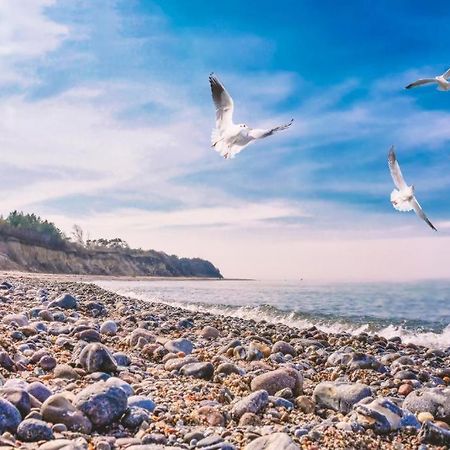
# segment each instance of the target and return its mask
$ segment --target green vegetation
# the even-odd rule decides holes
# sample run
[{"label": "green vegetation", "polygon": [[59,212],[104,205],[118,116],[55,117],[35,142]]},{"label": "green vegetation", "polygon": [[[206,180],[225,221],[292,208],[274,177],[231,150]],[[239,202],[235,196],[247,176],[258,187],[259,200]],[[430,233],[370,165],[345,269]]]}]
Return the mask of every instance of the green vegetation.
[{"label": "green vegetation", "polygon": [[6,218],[0,217],[0,233],[8,235],[17,239],[26,241],[36,245],[44,245],[56,248],[64,248],[67,243],[67,239],[62,231],[56,227],[53,223],[43,219],[35,214],[26,214],[22,212],[13,211]]},{"label": "green vegetation", "polygon": [[74,225],[70,238],[65,235],[55,224],[36,215],[13,211],[6,218],[0,217],[0,270],[21,270],[37,272],[117,275],[138,276],[136,275],[152,276],[221,277],[220,271],[209,262],[198,258],[181,258],[158,251],[153,250],[131,249],[127,242],[120,238],[107,239],[103,238],[95,239],[88,239],[79,225]]}]

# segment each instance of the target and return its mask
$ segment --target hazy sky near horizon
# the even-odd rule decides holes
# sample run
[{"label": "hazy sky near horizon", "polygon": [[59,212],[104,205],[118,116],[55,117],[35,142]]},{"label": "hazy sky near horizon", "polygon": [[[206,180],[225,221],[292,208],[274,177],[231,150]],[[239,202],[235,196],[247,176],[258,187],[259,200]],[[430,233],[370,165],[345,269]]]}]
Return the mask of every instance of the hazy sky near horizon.
[{"label": "hazy sky near horizon", "polygon": [[[182,256],[198,256],[211,260],[228,277],[342,279],[406,279],[450,277],[450,92],[437,92],[433,86],[407,91],[402,87],[419,77],[441,74],[450,67],[448,44],[449,9],[443,1],[350,1],[346,2],[297,0],[246,2],[231,0],[219,5],[201,0],[180,1],[174,0],[3,0],[0,4],[0,202],[2,215],[14,209],[41,214],[69,233],[76,222],[93,237],[122,237],[135,247],[153,248]],[[215,71],[235,99],[235,120],[260,128],[296,119],[291,129],[249,147],[233,160],[224,160],[210,148],[210,132],[215,122],[207,76]],[[387,151],[393,143],[407,182],[415,185],[419,201],[439,232],[435,233],[414,215],[395,212],[388,199],[393,186],[387,167]]]}]

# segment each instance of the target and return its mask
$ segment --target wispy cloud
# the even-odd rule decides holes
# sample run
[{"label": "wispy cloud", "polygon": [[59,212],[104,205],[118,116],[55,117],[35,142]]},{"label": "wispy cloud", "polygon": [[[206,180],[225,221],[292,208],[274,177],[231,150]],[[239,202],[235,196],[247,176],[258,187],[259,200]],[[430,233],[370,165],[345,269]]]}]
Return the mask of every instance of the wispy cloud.
[{"label": "wispy cloud", "polygon": [[[388,201],[392,187],[385,158],[389,146],[395,142],[408,180],[416,184],[428,214],[445,230],[449,217],[445,189],[450,183],[441,155],[450,140],[449,113],[444,106],[402,90],[404,84],[427,69],[434,74],[435,66],[395,69],[385,66],[384,76],[369,79],[359,72],[338,76],[338,66],[317,81],[300,62],[281,58],[288,47],[293,55],[291,35],[279,39],[250,22],[248,29],[234,32],[218,27],[214,30],[177,24],[157,6],[117,1],[9,0],[0,3],[0,18],[5,25],[0,32],[0,145],[2,149],[0,176],[2,213],[15,208],[35,211],[53,219],[68,232],[75,221],[93,235],[122,236],[136,246],[151,246],[176,253],[209,257],[229,275],[260,275],[305,272],[312,276],[323,271],[343,275],[344,269],[362,274],[357,262],[380,242],[378,261],[388,261],[393,239],[402,239],[401,249],[406,252],[406,235],[416,249],[435,246],[433,239],[447,245],[447,238],[430,237],[415,217],[396,215]],[[292,129],[251,147],[233,161],[224,161],[210,148],[209,135],[215,119],[206,77],[211,70],[217,72],[235,98],[236,120],[255,126],[271,126],[296,118]],[[358,255],[341,264],[344,248]],[[419,263],[410,270],[416,277],[424,267]],[[271,262],[255,267],[265,254]],[[382,263],[376,265],[383,274],[391,275]],[[235,252],[239,252],[241,263],[236,263]]]}]

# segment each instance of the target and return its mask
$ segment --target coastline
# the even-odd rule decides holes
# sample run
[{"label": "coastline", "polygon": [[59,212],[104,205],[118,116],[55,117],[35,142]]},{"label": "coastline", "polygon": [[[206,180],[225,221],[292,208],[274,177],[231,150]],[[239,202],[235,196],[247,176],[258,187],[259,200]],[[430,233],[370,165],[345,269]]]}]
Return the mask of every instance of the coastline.
[{"label": "coastline", "polygon": [[13,277],[22,277],[20,276],[39,279],[47,279],[53,281],[67,281],[92,282],[96,280],[139,281],[187,281],[191,280],[200,281],[256,281],[255,279],[245,278],[232,278],[198,277],[177,277],[173,276],[169,277],[159,276],[131,276],[109,275],[63,274],[34,272],[12,271],[0,271],[0,277],[6,278],[10,276]]},{"label": "coastline", "polygon": [[[418,448],[421,442],[431,443],[445,438],[450,414],[444,407],[450,402],[449,352],[403,343],[400,338],[387,339],[366,334],[326,333],[315,328],[299,329],[284,325],[190,311],[181,308],[124,297],[91,284],[97,277],[11,273],[2,273],[0,280],[11,284],[2,284],[0,307],[0,380],[3,385],[0,396],[14,404],[18,392],[32,400],[27,411],[22,409],[22,418],[0,439],[3,446],[46,449],[44,439],[24,444],[24,428],[33,420],[42,421],[52,435],[53,448],[91,448],[144,450],[153,444],[169,449],[299,449],[368,448],[372,449]],[[48,415],[48,403],[71,410],[79,422],[57,423]],[[438,389],[443,406],[434,409],[414,400],[417,393],[433,396]],[[94,401],[102,395],[107,404],[109,390],[113,393],[108,418],[101,416]],[[36,393],[36,383],[42,383],[40,394]],[[118,398],[125,402],[118,412]],[[44,400],[43,390],[52,395]],[[60,411],[59,420],[66,416]]]}]

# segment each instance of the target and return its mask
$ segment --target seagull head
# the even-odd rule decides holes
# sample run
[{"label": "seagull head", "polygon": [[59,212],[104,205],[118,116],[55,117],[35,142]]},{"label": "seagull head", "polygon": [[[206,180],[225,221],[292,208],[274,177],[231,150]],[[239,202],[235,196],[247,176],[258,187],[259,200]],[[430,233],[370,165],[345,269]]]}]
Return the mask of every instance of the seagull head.
[{"label": "seagull head", "polygon": [[240,127],[245,129],[249,127],[247,125],[242,123],[243,124],[239,124],[239,128]]}]

